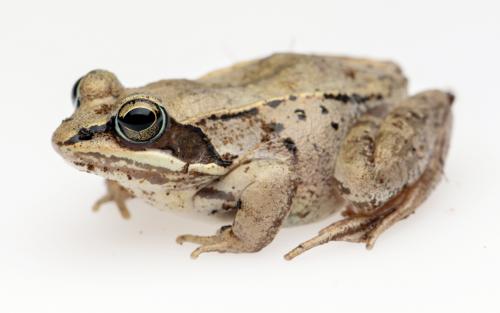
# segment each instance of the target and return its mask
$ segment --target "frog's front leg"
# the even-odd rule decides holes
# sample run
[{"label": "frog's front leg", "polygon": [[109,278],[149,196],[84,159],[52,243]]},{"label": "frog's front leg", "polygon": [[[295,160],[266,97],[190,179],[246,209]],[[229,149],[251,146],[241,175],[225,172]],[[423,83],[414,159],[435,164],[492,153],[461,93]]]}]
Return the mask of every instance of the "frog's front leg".
[{"label": "frog's front leg", "polygon": [[102,205],[108,202],[114,202],[118,208],[121,215],[124,219],[130,219],[130,214],[128,209],[126,206],[125,201],[130,198],[133,198],[133,195],[126,189],[116,182],[111,180],[106,180],[107,193],[95,202],[92,208],[93,211],[96,212],[99,210]]},{"label": "frog's front leg", "polygon": [[202,253],[215,251],[223,253],[228,252],[238,253],[245,252],[255,252],[260,250],[271,242],[279,230],[283,221],[286,217],[290,210],[291,202],[295,189],[289,166],[284,163],[276,161],[254,161],[229,174],[228,180],[244,186],[239,198],[237,211],[232,225],[223,227],[218,231],[216,235],[210,236],[182,235],[177,238],[177,243],[192,242],[201,245],[191,255],[194,259]]},{"label": "frog's front leg", "polygon": [[451,106],[454,96],[438,91],[427,91],[401,101],[384,119],[369,115],[362,117],[350,131],[340,151],[335,170],[335,177],[339,182],[341,194],[350,201],[354,209],[348,217],[335,223],[320,231],[319,235],[303,243],[286,255],[285,259],[291,259],[307,250],[330,241],[345,241],[364,242],[370,249],[380,234],[395,223],[413,213],[418,206],[425,200],[441,177],[448,146],[451,127]]}]

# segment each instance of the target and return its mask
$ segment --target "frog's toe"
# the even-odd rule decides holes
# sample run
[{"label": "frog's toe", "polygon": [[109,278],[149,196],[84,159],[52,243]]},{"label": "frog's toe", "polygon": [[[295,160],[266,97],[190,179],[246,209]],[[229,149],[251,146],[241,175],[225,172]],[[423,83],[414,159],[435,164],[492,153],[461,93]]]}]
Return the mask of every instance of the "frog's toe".
[{"label": "frog's toe", "polygon": [[130,212],[127,207],[124,200],[114,198],[112,195],[108,194],[102,197],[96,201],[94,205],[92,207],[92,211],[97,212],[98,212],[101,207],[106,203],[110,202],[114,202],[116,205],[119,211],[121,216],[125,219],[130,219]]},{"label": "frog's toe", "polygon": [[182,244],[185,242],[189,242],[201,245],[191,253],[191,258],[196,259],[201,253],[212,252],[224,253],[229,252],[235,253],[246,252],[253,252],[258,250],[248,245],[247,245],[233,234],[231,227],[224,226],[218,231],[216,235],[210,236],[184,235],[178,236],[176,240],[177,243]]},{"label": "frog's toe", "polygon": [[125,203],[126,199],[132,198],[132,195],[125,189],[119,185],[115,182],[107,180],[106,182],[107,188],[107,194],[98,199],[93,206],[92,209],[95,213],[100,210],[101,206],[109,202],[114,202],[118,208],[121,216],[125,219],[130,219],[130,213]]},{"label": "frog's toe", "polygon": [[106,194],[97,200],[92,207],[92,211],[97,212],[98,212],[101,207],[106,203],[113,201],[113,199],[111,195],[110,194]]},{"label": "frog's toe", "polygon": [[181,235],[176,238],[176,242],[181,245],[186,242],[188,242],[203,245],[209,245],[217,242],[218,241],[217,236],[202,236],[186,234],[185,235]]},{"label": "frog's toe", "polygon": [[214,243],[215,244],[202,245],[194,250],[190,255],[192,259],[197,259],[200,254],[210,252],[220,252],[218,253],[232,252],[230,242],[226,241],[220,241],[222,242]]},{"label": "frog's toe", "polygon": [[290,260],[303,253],[308,250],[331,241],[365,242],[368,235],[372,230],[376,228],[379,218],[363,216],[359,216],[357,217],[352,217],[341,220],[321,230],[318,235],[302,243],[288,253],[283,257],[287,260]]}]

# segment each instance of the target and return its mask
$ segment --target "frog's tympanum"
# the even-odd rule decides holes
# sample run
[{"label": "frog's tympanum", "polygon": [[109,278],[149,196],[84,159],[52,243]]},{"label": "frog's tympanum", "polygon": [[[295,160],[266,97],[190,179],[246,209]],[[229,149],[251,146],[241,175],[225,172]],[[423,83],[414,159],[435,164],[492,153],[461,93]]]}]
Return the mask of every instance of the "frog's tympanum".
[{"label": "frog's tympanum", "polygon": [[191,257],[210,251],[239,253],[259,251],[271,242],[281,227],[317,221],[341,210],[344,216],[284,256],[291,259],[307,250],[330,241],[349,241],[365,243],[369,249],[381,233],[397,222],[409,216],[427,197],[442,175],[452,124],[451,106],[454,96],[434,89],[407,97],[407,79],[397,65],[390,62],[344,57],[290,54],[276,54],[266,58],[242,63],[210,73],[196,80],[178,79],[162,80],[137,88],[125,88],[111,72],[100,70],[91,71],[76,83],[73,90],[74,114],[62,122],[52,138],[56,150],[78,169],[106,177],[107,194],[96,203],[94,210],[107,201],[114,201],[124,217],[130,216],[124,202],[136,196],[159,208],[198,212],[211,215],[231,215],[233,224],[221,228],[212,236],[182,235],[177,238],[178,243],[190,242],[199,245]]}]

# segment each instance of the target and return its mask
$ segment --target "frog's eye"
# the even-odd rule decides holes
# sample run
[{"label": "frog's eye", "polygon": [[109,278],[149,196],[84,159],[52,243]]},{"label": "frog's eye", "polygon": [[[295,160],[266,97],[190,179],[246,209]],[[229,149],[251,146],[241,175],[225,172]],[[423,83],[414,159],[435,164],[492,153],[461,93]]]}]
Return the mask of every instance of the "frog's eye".
[{"label": "frog's eye", "polygon": [[81,77],[75,82],[72,88],[71,97],[72,102],[75,107],[78,108],[80,105],[80,93],[79,86],[80,88],[80,83],[83,77]]},{"label": "frog's eye", "polygon": [[166,128],[168,121],[168,116],[163,108],[151,99],[141,98],[136,98],[128,101],[123,104],[115,118],[115,128],[118,135],[123,139],[129,142],[139,144],[150,143],[158,139]]}]

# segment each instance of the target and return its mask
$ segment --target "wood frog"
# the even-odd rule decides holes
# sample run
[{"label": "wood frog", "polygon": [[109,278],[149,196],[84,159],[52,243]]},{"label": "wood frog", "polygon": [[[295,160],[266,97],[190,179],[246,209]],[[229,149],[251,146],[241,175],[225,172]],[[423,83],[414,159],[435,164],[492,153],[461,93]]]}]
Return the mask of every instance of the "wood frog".
[{"label": "wood frog", "polygon": [[432,89],[407,97],[407,80],[398,66],[392,62],[346,57],[279,53],[262,59],[245,62],[212,72],[196,80],[178,79],[161,80],[138,88],[125,88],[112,73],[102,70],[90,71],[74,85],[73,97],[76,107],[72,116],[64,120],[52,136],[53,145],[59,154],[77,168],[106,178],[108,193],[95,204],[94,210],[107,201],[114,201],[125,218],[129,216],[125,201],[133,197],[141,198],[158,208],[191,211],[212,215],[229,215],[233,217],[232,225],[221,227],[213,236],[182,235],[177,238],[178,243],[192,242],[200,246],[191,254],[194,258],[205,252],[256,252],[268,245],[282,227],[313,222],[342,211],[344,216],[284,256],[290,259],[317,245],[340,240],[362,242],[371,248],[380,234],[394,224],[410,215],[424,201],[441,177],[449,141],[452,121],[451,108],[453,94]]}]

